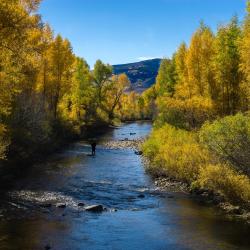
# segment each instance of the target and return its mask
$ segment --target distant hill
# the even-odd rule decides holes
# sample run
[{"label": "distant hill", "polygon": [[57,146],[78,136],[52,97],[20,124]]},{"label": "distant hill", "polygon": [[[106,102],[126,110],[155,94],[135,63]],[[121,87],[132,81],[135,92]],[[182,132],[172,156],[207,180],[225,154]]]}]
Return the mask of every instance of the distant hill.
[{"label": "distant hill", "polygon": [[126,73],[131,82],[132,88],[132,90],[134,90],[137,92],[141,92],[148,88],[153,84],[155,83],[155,81],[158,71],[160,65],[161,59],[156,58],[156,59],[149,60],[126,64],[117,65],[113,65],[113,70],[114,74],[117,74]]}]

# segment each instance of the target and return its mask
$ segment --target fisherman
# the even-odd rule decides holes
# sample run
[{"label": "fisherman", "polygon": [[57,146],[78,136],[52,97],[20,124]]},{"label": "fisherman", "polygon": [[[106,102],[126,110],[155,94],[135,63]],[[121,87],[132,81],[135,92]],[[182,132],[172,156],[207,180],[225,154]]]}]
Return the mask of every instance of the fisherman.
[{"label": "fisherman", "polygon": [[92,142],[91,144],[92,152],[92,156],[95,156],[96,146],[97,145],[96,142]]}]

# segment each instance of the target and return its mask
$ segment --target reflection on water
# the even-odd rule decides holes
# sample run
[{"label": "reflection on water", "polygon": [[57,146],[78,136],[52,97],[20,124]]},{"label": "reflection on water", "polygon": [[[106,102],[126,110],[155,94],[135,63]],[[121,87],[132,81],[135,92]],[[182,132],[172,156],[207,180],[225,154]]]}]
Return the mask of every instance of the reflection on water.
[{"label": "reflection on water", "polygon": [[[149,176],[145,174],[140,157],[134,154],[133,150],[125,149],[106,149],[101,142],[109,140],[133,139],[146,136],[151,128],[151,123],[129,123],[102,136],[98,145],[96,158],[88,156],[90,148],[87,142],[78,142],[63,152],[54,156],[47,162],[33,167],[15,178],[12,187],[1,194],[0,205],[0,249],[45,249],[46,245],[58,250],[97,249],[249,249],[250,244],[249,235],[249,227],[239,222],[233,222],[225,218],[215,208],[203,206],[192,200],[185,194],[175,193],[173,199],[169,199],[167,194],[161,192],[155,188]],[[100,214],[84,212],[83,208],[77,205],[80,201],[86,204],[103,204],[108,210]],[[65,209],[56,207],[59,202],[67,205]]]}]

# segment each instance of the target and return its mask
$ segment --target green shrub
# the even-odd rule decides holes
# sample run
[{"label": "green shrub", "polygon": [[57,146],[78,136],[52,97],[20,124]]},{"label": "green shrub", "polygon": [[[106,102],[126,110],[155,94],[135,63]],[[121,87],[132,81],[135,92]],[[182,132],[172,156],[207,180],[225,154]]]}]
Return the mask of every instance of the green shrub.
[{"label": "green shrub", "polygon": [[228,162],[232,166],[236,169],[244,172],[249,175],[250,173],[250,116],[244,115],[240,113],[234,116],[228,116],[221,119],[217,120],[212,123],[208,123],[204,124],[199,133],[200,141],[209,149],[211,153],[215,154],[220,160]]}]

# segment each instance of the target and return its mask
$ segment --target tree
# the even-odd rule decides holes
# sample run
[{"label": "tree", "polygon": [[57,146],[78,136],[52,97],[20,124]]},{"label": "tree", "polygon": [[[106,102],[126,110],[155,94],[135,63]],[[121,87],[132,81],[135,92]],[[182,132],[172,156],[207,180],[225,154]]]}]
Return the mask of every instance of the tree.
[{"label": "tree", "polygon": [[74,57],[70,43],[67,39],[63,39],[59,34],[52,43],[49,50],[48,55],[51,73],[51,78],[49,94],[50,106],[53,113],[53,117],[57,119],[58,107],[59,103],[62,99],[65,93],[69,90],[71,86],[72,68],[73,63],[75,58]]},{"label": "tree", "polygon": [[168,94],[166,95],[173,96],[175,89],[176,80],[175,61],[174,59],[171,60],[167,59],[163,59],[161,62],[161,63],[158,74],[156,80],[156,90],[159,95]]},{"label": "tree", "polygon": [[40,53],[41,61],[39,67],[39,71],[37,79],[37,86],[36,88],[38,92],[42,93],[43,99],[43,103],[44,107],[48,109],[49,95],[49,85],[51,82],[51,74],[49,62],[49,50],[54,38],[53,37],[53,33],[51,29],[48,24],[43,27],[42,31],[42,35],[40,49]]},{"label": "tree", "polygon": [[94,66],[93,75],[93,79],[96,86],[97,92],[97,101],[99,106],[101,106],[104,99],[106,88],[105,88],[109,82],[112,75],[112,66],[111,66],[108,64],[104,64],[101,60],[97,60]]},{"label": "tree", "polygon": [[71,93],[72,109],[73,115],[80,124],[85,123],[92,120],[95,113],[96,106],[95,103],[96,102],[95,97],[96,92],[95,91],[95,87],[93,84],[91,73],[89,67],[89,66],[85,60],[81,58],[77,57],[75,63],[74,68],[72,88]]},{"label": "tree", "polygon": [[243,74],[243,77],[241,85],[241,92],[242,102],[241,106],[242,106],[244,110],[248,110],[250,106],[250,1],[248,1],[247,10],[247,14],[244,21],[242,38],[240,44],[240,51],[241,61],[240,68]]},{"label": "tree", "polygon": [[202,97],[208,97],[209,95],[210,86],[213,86],[213,74],[211,65],[212,61],[212,58],[214,54],[213,47],[214,37],[210,29],[202,23],[199,28],[192,37],[190,46],[187,54],[186,61],[187,68],[188,72],[188,78],[190,89],[190,95],[199,95]]},{"label": "tree", "polygon": [[130,86],[130,82],[126,74],[121,74],[119,75],[114,75],[112,78],[110,85],[108,86],[107,97],[107,104],[109,119],[111,119],[111,121],[114,117],[114,112],[116,108],[120,101],[122,95],[123,95],[125,90],[127,90]]},{"label": "tree", "polygon": [[237,17],[234,17],[228,25],[219,27],[219,29],[215,41],[215,49],[214,66],[216,81],[217,82],[216,87],[217,95],[216,106],[218,110],[221,114],[235,114],[239,107],[240,97],[239,93],[240,88],[240,84],[242,81],[242,73],[240,69],[240,57],[239,42],[241,38],[241,30],[239,26]]},{"label": "tree", "polygon": [[39,16],[34,14],[39,5],[40,0],[29,0],[17,1],[1,0],[0,3],[0,152],[0,158],[2,158],[7,144],[6,141],[9,141],[6,132],[9,131],[9,116],[12,114],[14,105],[18,105],[16,101],[17,96],[25,89],[30,88],[34,85],[34,81],[36,71],[35,58],[38,54],[36,50],[38,33],[40,33],[41,20]]}]

